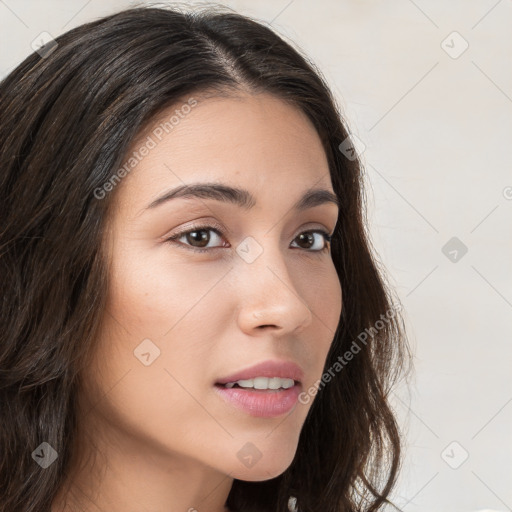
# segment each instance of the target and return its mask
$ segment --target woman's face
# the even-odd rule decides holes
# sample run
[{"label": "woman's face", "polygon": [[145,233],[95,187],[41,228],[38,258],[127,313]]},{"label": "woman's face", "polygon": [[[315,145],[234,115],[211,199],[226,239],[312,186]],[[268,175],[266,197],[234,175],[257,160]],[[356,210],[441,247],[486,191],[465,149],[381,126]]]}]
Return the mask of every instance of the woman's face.
[{"label": "woman's face", "polygon": [[[90,416],[96,421],[92,437],[102,432],[106,439],[127,440],[124,450],[158,454],[158,460],[206,467],[238,479],[253,481],[270,479],[284,472],[294,458],[301,429],[315,397],[305,404],[295,400],[287,410],[277,395],[294,395],[289,391],[218,389],[217,381],[265,361],[293,362],[303,370],[302,381],[291,389],[297,392],[308,391],[320,379],[342,308],[341,286],[327,244],[319,230],[332,234],[337,221],[338,206],[329,201],[295,209],[295,204],[307,193],[320,188],[333,192],[326,157],[316,131],[303,113],[271,95],[241,95],[236,98],[198,98],[192,109],[178,104],[164,113],[129,152],[136,151],[140,160],[116,187],[116,202],[106,242],[112,260],[109,291],[98,351],[86,379],[89,399],[95,406]],[[244,190],[253,197],[251,208],[223,198],[181,196],[149,205],[179,186],[209,182]],[[252,405],[246,410],[223,398],[227,394],[247,397]],[[164,130],[161,124],[176,116]]]}]

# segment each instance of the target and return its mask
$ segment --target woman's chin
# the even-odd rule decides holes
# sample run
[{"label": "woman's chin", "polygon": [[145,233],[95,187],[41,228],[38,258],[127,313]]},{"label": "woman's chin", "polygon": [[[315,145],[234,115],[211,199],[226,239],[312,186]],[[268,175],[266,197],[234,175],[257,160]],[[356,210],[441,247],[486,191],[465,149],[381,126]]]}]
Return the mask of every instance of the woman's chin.
[{"label": "woman's chin", "polygon": [[228,472],[232,477],[239,480],[250,481],[255,481],[253,482],[269,480],[277,477],[284,473],[289,467],[293,458],[293,457],[280,460],[275,458],[265,461],[261,459],[251,467],[240,467],[240,465]]}]

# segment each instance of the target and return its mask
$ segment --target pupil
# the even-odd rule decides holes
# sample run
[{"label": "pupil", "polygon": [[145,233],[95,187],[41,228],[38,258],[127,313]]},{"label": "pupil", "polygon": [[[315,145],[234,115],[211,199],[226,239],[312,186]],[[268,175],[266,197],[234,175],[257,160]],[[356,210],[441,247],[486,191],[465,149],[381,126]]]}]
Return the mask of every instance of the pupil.
[{"label": "pupil", "polygon": [[304,238],[308,238],[311,243],[311,244],[315,242],[314,241],[313,234],[311,233],[303,233],[298,237],[302,240],[304,240]]},{"label": "pupil", "polygon": [[[204,246],[208,245],[209,238],[207,232],[207,230],[198,230],[192,232],[188,234],[188,237],[192,239],[193,242],[198,242],[196,241],[203,242],[207,242],[202,245],[200,245],[200,247],[204,247]],[[196,237],[197,233],[201,233],[204,235],[202,236]]]}]

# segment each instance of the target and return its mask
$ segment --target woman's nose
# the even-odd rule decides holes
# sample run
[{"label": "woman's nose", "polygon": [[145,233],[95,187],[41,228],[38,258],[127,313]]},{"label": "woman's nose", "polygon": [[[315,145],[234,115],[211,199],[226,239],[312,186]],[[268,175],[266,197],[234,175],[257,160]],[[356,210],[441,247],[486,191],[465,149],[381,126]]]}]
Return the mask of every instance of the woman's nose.
[{"label": "woman's nose", "polygon": [[278,330],[283,334],[301,331],[311,324],[313,313],[299,289],[296,282],[301,277],[293,276],[285,263],[285,259],[279,250],[266,249],[250,263],[245,263],[246,267],[240,271],[239,277],[242,290],[240,300],[241,306],[239,316],[239,322],[242,329],[247,330],[272,328]]}]

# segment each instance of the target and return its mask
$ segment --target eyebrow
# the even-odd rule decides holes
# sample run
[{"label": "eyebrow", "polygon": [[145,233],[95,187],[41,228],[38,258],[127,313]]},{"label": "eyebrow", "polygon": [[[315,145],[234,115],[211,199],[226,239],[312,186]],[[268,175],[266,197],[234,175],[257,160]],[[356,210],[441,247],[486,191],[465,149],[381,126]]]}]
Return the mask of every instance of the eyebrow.
[{"label": "eyebrow", "polygon": [[[234,187],[225,184],[217,183],[193,183],[180,186],[166,193],[149,204],[146,209],[152,209],[173,199],[180,198],[197,198],[215,200],[234,204],[246,210],[250,210],[256,205],[256,201],[254,197],[248,190]],[[333,203],[337,205],[339,210],[341,206],[341,202],[337,196],[327,189],[315,189],[306,191],[302,197],[292,207],[298,212],[311,208],[328,203]]]}]

